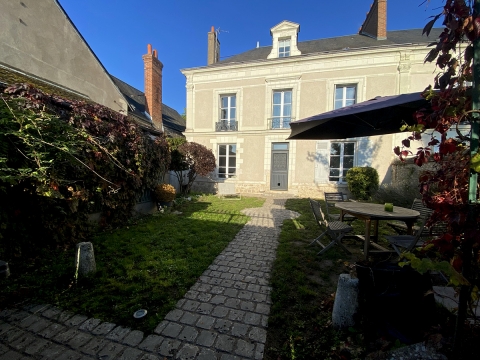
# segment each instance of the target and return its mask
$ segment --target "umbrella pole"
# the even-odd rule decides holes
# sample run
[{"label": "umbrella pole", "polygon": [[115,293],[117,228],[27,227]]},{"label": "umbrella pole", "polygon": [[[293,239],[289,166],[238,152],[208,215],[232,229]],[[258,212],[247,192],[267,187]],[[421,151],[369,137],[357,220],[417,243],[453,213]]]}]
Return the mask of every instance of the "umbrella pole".
[{"label": "umbrella pole", "polygon": [[[467,305],[471,290],[471,286],[467,285],[462,285],[460,289],[457,317],[454,339],[453,353],[460,355],[467,310]],[[472,230],[476,227],[477,195],[477,186],[478,180],[477,173],[470,168],[470,172],[468,194],[468,212],[466,228]],[[480,40],[478,37],[474,42],[473,78],[472,105],[472,110],[480,110]],[[469,281],[472,273],[472,262],[473,258],[472,249],[473,239],[469,239],[472,236],[470,231],[466,231],[462,242],[461,249],[463,256],[462,275]],[[479,147],[479,114],[473,111],[471,122],[470,151],[471,159],[477,154]],[[475,0],[474,7],[474,13],[480,14],[480,0]]]}]

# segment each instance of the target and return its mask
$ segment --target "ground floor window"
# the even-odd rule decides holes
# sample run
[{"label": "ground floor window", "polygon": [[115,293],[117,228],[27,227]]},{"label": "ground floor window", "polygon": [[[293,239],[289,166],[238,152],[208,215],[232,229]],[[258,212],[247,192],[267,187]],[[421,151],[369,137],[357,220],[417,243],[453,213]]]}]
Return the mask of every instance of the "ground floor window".
[{"label": "ground floor window", "polygon": [[228,178],[232,177],[236,175],[236,155],[237,151],[236,148],[236,144],[223,144],[218,146],[218,178]]},{"label": "ground floor window", "polygon": [[355,142],[331,142],[330,147],[329,170],[329,181],[342,183],[346,183],[346,175],[348,170],[354,166],[355,146]]}]

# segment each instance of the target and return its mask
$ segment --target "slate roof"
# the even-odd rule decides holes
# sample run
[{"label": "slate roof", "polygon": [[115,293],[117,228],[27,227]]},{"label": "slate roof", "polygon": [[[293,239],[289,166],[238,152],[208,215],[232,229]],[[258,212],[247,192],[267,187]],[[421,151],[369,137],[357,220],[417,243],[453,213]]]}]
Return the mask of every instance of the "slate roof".
[{"label": "slate roof", "polygon": [[[298,42],[297,45],[303,56],[311,54],[322,53],[330,53],[354,50],[366,50],[374,48],[418,44],[427,44],[435,41],[443,30],[442,28],[436,28],[431,30],[430,37],[422,36],[422,29],[418,29],[391,31],[387,32],[387,39],[383,40],[379,40],[363,35],[357,34],[345,36],[321,39]],[[272,45],[253,49],[224,59],[210,66],[214,66],[262,60],[266,60],[272,49]],[[284,58],[276,58],[270,60],[280,60],[289,59],[289,57]]]},{"label": "slate roof", "polygon": [[[145,95],[144,93],[112,75],[110,75],[113,81],[120,91],[123,94],[129,105],[129,114],[134,115],[140,125],[140,126],[154,129],[152,122],[145,113],[146,106],[145,101]],[[182,133],[186,127],[186,122],[177,111],[162,103],[162,119],[166,135],[172,137],[185,137]]]}]

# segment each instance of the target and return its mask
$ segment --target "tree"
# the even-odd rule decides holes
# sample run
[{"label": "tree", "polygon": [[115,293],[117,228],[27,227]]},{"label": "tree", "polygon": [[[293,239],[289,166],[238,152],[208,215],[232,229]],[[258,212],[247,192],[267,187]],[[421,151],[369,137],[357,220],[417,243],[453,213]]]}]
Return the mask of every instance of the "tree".
[{"label": "tree", "polygon": [[[175,166],[177,170],[173,170],[175,171],[181,187],[182,193],[187,194],[189,193],[197,175],[206,176],[216,168],[216,161],[213,152],[204,146],[194,142],[186,142],[178,146],[177,150],[181,158],[175,160]],[[186,177],[183,176],[183,171],[187,171]],[[172,154],[172,160],[174,157]]]},{"label": "tree", "polygon": [[[401,159],[412,154],[409,149],[413,141],[421,139],[421,134],[428,129],[434,130],[427,147],[420,147],[414,156],[415,164],[419,166],[432,161],[437,165],[431,170],[423,172],[420,179],[423,201],[434,210],[430,225],[438,221],[444,221],[448,224],[447,232],[424,247],[425,251],[434,250],[438,256],[438,262],[421,261],[411,256],[412,264],[420,268],[445,268],[443,261],[447,261],[456,271],[461,272],[463,276],[450,277],[451,282],[460,286],[460,295],[455,338],[454,351],[459,352],[468,303],[479,296],[480,278],[480,240],[478,204],[478,187],[476,175],[480,170],[478,147],[478,105],[479,93],[476,88],[480,85],[474,75],[480,76],[480,54],[475,45],[480,39],[480,0],[471,1],[459,0],[444,0],[444,9],[425,26],[423,33],[428,35],[438,19],[443,18],[444,30],[426,57],[425,62],[435,61],[441,73],[436,76],[434,88],[430,87],[425,90],[424,95],[431,103],[431,110],[421,110],[416,113],[417,124],[407,128],[413,133],[402,142],[402,147],[397,147],[393,150]],[[469,123],[473,130],[470,134],[462,134],[457,126],[462,123]],[[446,132],[451,129],[456,129],[457,137],[448,137]],[[438,151],[434,151],[434,146],[438,146]]]}]

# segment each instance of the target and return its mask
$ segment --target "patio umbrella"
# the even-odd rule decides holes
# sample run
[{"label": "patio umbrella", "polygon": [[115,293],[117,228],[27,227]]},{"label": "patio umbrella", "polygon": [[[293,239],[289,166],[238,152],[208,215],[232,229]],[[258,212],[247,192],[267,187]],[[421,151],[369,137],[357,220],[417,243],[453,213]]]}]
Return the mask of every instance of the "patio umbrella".
[{"label": "patio umbrella", "polygon": [[430,103],[421,96],[422,92],[383,97],[379,96],[367,101],[313,116],[297,121],[290,123],[291,133],[288,139],[299,140],[343,139],[348,138],[370,136],[388,134],[399,132],[402,124],[414,125],[416,122],[413,115],[417,110],[428,107]]}]

